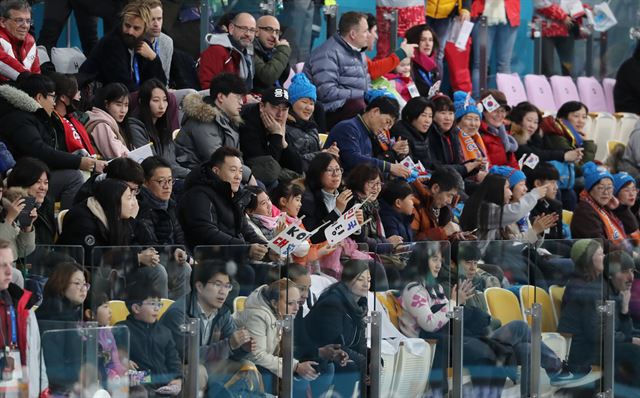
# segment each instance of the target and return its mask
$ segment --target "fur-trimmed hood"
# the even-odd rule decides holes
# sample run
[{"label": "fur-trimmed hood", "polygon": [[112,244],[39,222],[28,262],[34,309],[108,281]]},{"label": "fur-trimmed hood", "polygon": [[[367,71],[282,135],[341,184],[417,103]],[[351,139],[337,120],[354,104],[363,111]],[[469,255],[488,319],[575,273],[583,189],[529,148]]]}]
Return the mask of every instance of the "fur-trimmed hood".
[{"label": "fur-trimmed hood", "polygon": [[242,119],[239,117],[232,121],[221,109],[205,101],[205,100],[199,93],[192,93],[185,97],[182,102],[182,106],[185,118],[191,118],[203,123],[211,123],[218,119],[222,118],[228,120],[233,124],[238,125],[242,123]]},{"label": "fur-trimmed hood", "polygon": [[9,85],[0,85],[0,98],[4,99],[7,104],[15,108],[15,109],[31,113],[34,113],[40,109],[42,109],[42,107],[36,100],[31,97],[25,92],[14,87]]}]

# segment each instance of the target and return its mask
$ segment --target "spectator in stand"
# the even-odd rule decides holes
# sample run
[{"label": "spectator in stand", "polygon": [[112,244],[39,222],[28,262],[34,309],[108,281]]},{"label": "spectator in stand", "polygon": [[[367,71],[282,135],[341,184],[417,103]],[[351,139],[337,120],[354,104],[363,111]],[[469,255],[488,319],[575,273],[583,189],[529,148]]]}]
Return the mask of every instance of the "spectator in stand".
[{"label": "spectator in stand", "polygon": [[135,117],[128,118],[128,126],[133,142],[137,144],[152,143],[153,152],[170,164],[174,178],[182,180],[186,177],[190,170],[178,164],[176,157],[176,145],[173,140],[172,133],[168,125],[167,112],[169,94],[164,84],[156,79],[150,79],[142,84],[138,93],[138,98],[139,104],[135,112]]},{"label": "spectator in stand", "polygon": [[636,123],[636,124],[631,132],[625,147],[625,149],[617,165],[618,171],[624,171],[630,174],[634,179],[638,180],[640,177],[640,123]]},{"label": "spectator in stand", "polygon": [[291,47],[287,40],[281,38],[280,22],[274,17],[269,15],[264,15],[258,19],[256,23],[257,27],[256,37],[253,44],[254,52],[253,60],[255,67],[255,75],[253,78],[253,87],[254,91],[260,93],[264,90],[274,87],[282,87],[287,80],[290,73],[289,58],[291,54]]},{"label": "spectator in stand", "polygon": [[18,160],[7,178],[7,188],[18,187],[26,190],[27,194],[36,199],[36,207],[38,216],[34,222],[35,234],[35,243],[38,245],[53,245],[57,232],[57,228],[54,213],[54,203],[47,195],[49,184],[50,171],[46,164],[37,159],[29,157],[25,157]]},{"label": "spectator in stand", "polygon": [[[571,76],[573,71],[575,40],[582,36],[581,28],[583,23],[584,12],[580,1],[574,2],[564,2],[561,0],[534,0],[534,13],[533,22],[540,21],[542,30],[542,74],[546,76],[551,76],[557,74],[554,68],[554,49],[558,54],[562,75]],[[568,7],[574,7],[577,2],[580,7],[580,11],[576,14]]]},{"label": "spectator in stand", "polygon": [[433,103],[424,97],[421,96],[410,99],[402,110],[401,119],[394,124],[390,131],[391,135],[396,138],[401,137],[409,142],[409,153],[415,163],[421,162],[425,167],[430,163],[430,149],[428,141],[428,132],[433,122],[434,108]]},{"label": "spectator in stand", "polygon": [[337,123],[342,120],[354,117],[365,109],[364,95],[370,88],[370,80],[365,54],[361,51],[368,45],[370,34],[366,15],[358,12],[347,12],[341,16],[337,32],[320,46],[313,50],[309,60],[305,63],[304,72],[316,86],[318,90],[318,100],[324,107],[327,113],[327,127],[331,128]]},{"label": "spectator in stand", "polygon": [[[47,384],[46,372],[41,368],[42,358],[40,334],[35,314],[31,309],[35,305],[39,298],[33,295],[30,291],[24,290],[11,282],[14,270],[13,265],[15,260],[9,242],[0,240],[0,294],[2,298],[0,302],[0,310],[3,315],[14,311],[15,317],[9,320],[5,319],[8,325],[17,332],[16,344],[15,348],[21,362],[31,376],[28,382],[29,398],[35,398],[45,391]],[[9,346],[8,335],[3,334],[1,343],[5,346]]]},{"label": "spectator in stand", "polygon": [[239,127],[240,137],[240,146],[244,156],[244,160],[251,169],[256,178],[269,187],[273,185],[281,174],[281,169],[287,169],[299,174],[303,172],[301,154],[297,153],[293,147],[289,147],[286,135],[286,124],[290,105],[288,91],[282,88],[270,88],[263,93],[261,102],[257,104],[251,104],[244,106],[241,113],[244,123]]},{"label": "spectator in stand", "polygon": [[124,157],[113,159],[105,168],[103,174],[90,177],[83,185],[74,199],[74,205],[84,201],[94,194],[94,187],[100,182],[108,178],[124,181],[135,195],[139,194],[140,188],[144,181],[144,172],[140,164],[131,158]]},{"label": "spectator in stand", "polygon": [[[242,207],[248,198],[245,191],[240,188],[243,170],[241,153],[237,149],[226,147],[220,147],[211,155],[211,159],[192,171],[188,176],[185,182],[185,191],[178,205],[178,219],[185,234],[186,245],[191,252],[197,245],[249,245],[248,252],[248,257],[254,260],[261,260],[267,253],[266,242],[258,237],[248,224],[243,214]],[[238,272],[237,279],[244,287],[252,287],[255,279],[255,271],[247,265]]]},{"label": "spectator in stand", "polygon": [[288,90],[290,104],[289,115],[287,119],[286,131],[286,135],[288,142],[301,157],[303,171],[307,170],[311,161],[316,155],[322,151],[327,151],[339,157],[339,148],[335,143],[325,150],[321,149],[319,136],[320,130],[319,124],[316,120],[316,116],[323,117],[316,113],[317,99],[316,88],[302,72],[293,76]]},{"label": "spectator in stand", "polygon": [[[0,239],[10,243],[14,258],[18,259],[22,259],[32,253],[36,250],[35,241],[35,233],[34,222],[37,215],[37,211],[34,207],[29,214],[30,222],[24,225],[20,223],[18,217],[26,206],[25,200],[27,196],[27,191],[19,187],[9,188],[4,188],[0,185],[2,192],[0,195]],[[12,282],[19,286],[20,288],[24,288],[24,279],[20,271],[12,273]]]},{"label": "spectator in stand", "polygon": [[[230,309],[224,305],[233,288],[232,279],[224,261],[208,260],[197,266],[191,287],[191,291],[174,302],[160,319],[159,323],[169,329],[171,332],[181,359],[186,360],[186,340],[188,336],[181,328],[187,318],[194,318],[199,320],[201,324],[199,339],[200,386],[205,389],[207,369],[220,369],[220,365],[229,358],[240,360],[256,349],[256,341],[246,329],[238,329],[232,317]],[[217,379],[227,379],[230,375],[219,372],[209,372],[210,383]]]},{"label": "spectator in stand", "polygon": [[554,161],[572,163],[579,163],[582,158],[583,152],[583,148],[577,148],[569,150],[555,147],[549,147],[544,144],[544,137],[541,125],[543,118],[542,112],[532,104],[528,102],[522,102],[514,107],[509,114],[508,118],[511,123],[509,133],[515,138],[518,143],[518,148],[515,153],[518,160],[524,155],[533,153],[538,156],[541,161]]},{"label": "spectator in stand", "polygon": [[[282,320],[285,315],[289,314],[295,317],[299,309],[300,291],[297,284],[288,279],[280,279],[268,285],[263,285],[251,293],[246,301],[244,311],[237,313],[235,318],[238,326],[246,328],[251,335],[256,338],[256,349],[248,355],[248,359],[255,363],[260,371],[266,386],[265,391],[272,391],[275,383],[274,377],[283,378],[283,357],[278,356],[281,342],[281,334],[277,325],[277,320]],[[293,381],[293,396],[304,396],[311,385],[313,391],[320,392],[327,391],[331,382],[332,374],[320,374],[315,368],[319,362],[311,361],[300,361],[294,358],[293,363],[293,371],[296,376]]]},{"label": "spectator in stand", "polygon": [[162,33],[163,21],[163,4],[161,0],[145,0],[150,10],[151,16],[151,20],[147,30],[148,36],[153,50],[159,58],[160,58],[165,76],[166,80],[161,80],[164,85],[168,84],[171,74],[171,68],[174,49],[173,40],[169,35]]},{"label": "spectator in stand", "polygon": [[[43,356],[51,394],[65,396],[71,394],[76,384],[80,379],[80,373],[84,362],[83,358],[82,339],[80,330],[74,331],[83,319],[82,306],[87,297],[90,286],[86,279],[87,275],[79,264],[73,263],[60,263],[49,277],[45,286],[42,303],[35,312],[42,338]],[[67,332],[44,332],[63,329]]]},{"label": "spectator in stand", "polygon": [[441,41],[431,25],[421,24],[412,27],[406,31],[405,36],[408,43],[419,45],[414,53],[411,62],[411,76],[420,95],[424,97],[428,97],[432,86],[442,78],[440,76],[442,71],[441,60],[437,60],[440,43],[447,43]]},{"label": "spectator in stand", "polygon": [[410,101],[413,97],[410,90],[411,85],[415,85],[411,76],[411,58],[407,57],[402,60],[393,70],[393,71],[384,75],[384,78],[395,84],[395,88],[404,101]]},{"label": "spectator in stand", "polygon": [[583,166],[584,180],[584,189],[580,194],[580,199],[575,209],[571,224],[572,238],[587,238],[608,240],[615,244],[619,243],[627,237],[622,224],[610,209],[611,204],[618,202],[614,196],[614,179],[607,169],[592,162],[588,162]]},{"label": "spectator in stand", "polygon": [[342,396],[348,396],[353,393],[356,384],[359,380],[360,392],[364,397],[365,383],[365,377],[368,373],[368,367],[366,341],[366,330],[364,318],[367,314],[367,297],[371,284],[371,278],[368,261],[350,259],[345,262],[341,280],[335,283],[322,293],[305,318],[305,327],[313,341],[319,346],[324,346],[330,344],[340,344],[343,351],[347,353],[350,360],[345,366],[335,367],[335,391]]},{"label": "spectator in stand", "polygon": [[616,75],[616,83],[614,87],[614,100],[616,112],[627,112],[640,114],[640,88],[636,78],[640,72],[640,39],[637,44],[633,55],[622,63],[619,68]]},{"label": "spectator in stand", "polygon": [[385,95],[380,95],[369,103],[364,113],[339,123],[333,127],[325,143],[325,148],[329,148],[335,141],[340,149],[340,156],[347,171],[362,163],[374,164],[382,173],[405,178],[412,172],[404,166],[395,162],[408,154],[409,146],[406,140],[391,141],[388,135],[388,131],[398,117],[399,107],[396,100]]},{"label": "spectator in stand", "polygon": [[480,91],[480,53],[481,37],[480,17],[487,17],[487,40],[486,45],[487,65],[491,65],[495,59],[496,67],[494,73],[511,73],[511,62],[513,50],[520,24],[520,0],[505,0],[495,4],[490,0],[473,0],[471,6],[471,17],[475,25],[472,34],[473,51],[472,84],[474,97],[478,98]]},{"label": "spectator in stand", "polygon": [[201,54],[198,69],[198,77],[202,89],[208,89],[213,78],[221,73],[226,72],[238,75],[244,81],[245,89],[252,90],[255,71],[255,66],[253,62],[253,44],[257,31],[255,18],[247,13],[238,13],[229,25],[229,33],[213,34],[208,39],[210,46]]},{"label": "spectator in stand", "polygon": [[129,151],[148,142],[142,137],[132,135],[131,123],[128,122],[129,99],[129,92],[123,83],[111,83],[101,88],[96,94],[93,100],[93,107],[88,113],[87,131],[91,136],[97,150],[104,158],[109,159],[127,156]]},{"label": "spectator in stand", "polygon": [[414,208],[411,226],[417,241],[430,240],[463,239],[470,234],[461,233],[460,227],[454,220],[453,207],[458,199],[458,193],[464,190],[464,182],[458,173],[450,167],[440,167],[432,172],[430,179],[425,182],[417,180],[412,184],[414,191]]},{"label": "spectator in stand", "polygon": [[[480,102],[484,104],[483,116],[483,120],[480,127],[480,133],[486,148],[489,166],[508,166],[518,170],[518,161],[515,156],[518,146],[517,140],[506,132],[505,120],[511,108],[507,103],[506,97],[500,90],[483,90],[480,95]],[[491,111],[489,111],[483,101],[488,102],[495,102],[499,107]]]},{"label": "spectator in stand", "polygon": [[[141,164],[144,171],[145,181],[138,196],[139,206],[139,211],[134,221],[134,240],[135,244],[147,247],[152,246],[158,247],[159,252],[163,246],[176,246],[185,244],[184,235],[177,218],[176,209],[176,202],[171,198],[173,189],[174,180],[169,163],[159,156],[153,156],[145,159]],[[182,296],[187,288],[191,270],[186,252],[182,248],[172,247],[172,258],[162,259],[168,278],[168,295],[162,295],[173,299]]]},{"label": "spectator in stand", "polygon": [[[109,178],[98,183],[95,187],[94,195],[72,207],[64,218],[62,232],[56,244],[63,245],[83,245],[85,257],[84,264],[94,264],[94,247],[117,246],[129,246],[132,241],[132,230],[131,219],[137,216],[139,208],[134,192],[126,182]],[[154,288],[159,291],[167,291],[167,275],[163,267],[159,265],[159,257],[152,247],[139,252],[129,261],[116,265],[124,271],[125,277],[145,277],[154,284]],[[113,250],[123,252],[121,248]]]},{"label": "spectator in stand", "polygon": [[[562,220],[562,214],[563,210],[561,201],[557,200],[559,174],[557,169],[551,164],[547,162],[539,162],[535,168],[524,167],[524,172],[527,179],[527,188],[529,190],[546,185],[550,186],[547,193],[536,205],[530,213],[529,217],[530,221],[535,220],[538,216],[546,214],[557,214],[558,220]],[[545,238],[553,240],[559,240],[564,238],[562,223],[560,222],[550,228],[545,233]]]},{"label": "spectator in stand", "polygon": [[381,193],[380,210],[380,216],[385,232],[392,236],[396,235],[402,238],[402,242],[414,242],[414,233],[411,227],[415,196],[410,185],[404,181],[398,180],[390,180],[385,186]]},{"label": "spectator in stand", "polygon": [[76,117],[75,112],[80,110],[76,108],[80,98],[76,77],[55,73],[49,75],[55,84],[56,98],[54,111],[52,114],[52,121],[58,137],[63,137],[66,144],[66,148],[69,153],[75,153],[87,156],[96,154],[88,133],[84,125]]},{"label": "spectator in stand", "polygon": [[55,85],[48,77],[40,75],[29,75],[21,78],[18,84],[18,89],[5,85],[0,87],[0,125],[3,126],[0,135],[10,151],[16,159],[27,156],[34,157],[43,161],[51,169],[49,195],[53,202],[60,200],[62,210],[70,207],[77,192],[83,184],[83,177],[81,171],[94,171],[101,173],[107,163],[93,158],[69,153],[63,140],[58,140],[51,122],[51,115],[54,111]]},{"label": "spectator in stand", "polygon": [[112,83],[121,83],[131,92],[137,91],[140,85],[145,81],[152,78],[156,78],[163,82],[167,81],[160,56],[158,56],[145,36],[152,24],[152,15],[151,10],[146,0],[135,0],[126,4],[122,11],[122,24],[120,29],[116,29],[109,33],[100,40],[87,59],[81,66],[79,72],[93,76],[95,80],[105,85]]},{"label": "spectator in stand", "polygon": [[[211,154],[221,146],[240,149],[240,137],[237,129],[242,122],[240,114],[242,106],[242,97],[247,93],[243,81],[239,76],[229,73],[220,73],[211,80],[209,96],[203,97],[196,93],[188,95],[184,98],[183,103],[184,116],[180,130],[175,139],[177,161],[185,168],[192,170],[210,159]],[[244,165],[243,170],[243,182],[248,182],[251,176],[251,170]]]},{"label": "spectator in stand", "polygon": [[128,285],[126,304],[129,314],[124,321],[118,322],[115,326],[125,327],[129,330],[130,366],[135,369],[148,371],[150,382],[144,382],[144,387],[151,393],[164,389],[171,391],[168,395],[178,395],[182,388],[183,380],[181,363],[171,330],[159,322],[159,312],[163,305],[161,301],[161,294],[151,286],[140,280]]},{"label": "spectator in stand", "polygon": [[479,173],[483,166],[484,162],[481,158],[467,162],[464,161],[461,145],[455,124],[455,108],[453,103],[449,97],[439,94],[432,99],[434,111],[433,122],[427,134],[427,147],[429,152],[428,163],[423,165],[428,169],[432,170],[442,165],[450,165],[464,178],[470,177]]},{"label": "spectator in stand", "polygon": [[[391,55],[373,60],[371,60],[367,57],[368,72],[371,80],[375,80],[394,70],[403,60],[412,58],[414,54],[414,50],[419,46],[416,44],[408,44],[406,38],[397,50]],[[366,48],[368,52],[374,49],[374,45],[378,37],[378,29],[376,16],[372,14],[367,14],[367,21],[369,32],[369,37]]]},{"label": "spectator in stand", "polygon": [[451,26],[454,20],[463,21],[470,21],[470,6],[471,2],[468,0],[444,0],[427,0],[426,9],[426,24],[432,27],[434,34],[433,38],[438,41],[435,43],[442,43],[442,47],[438,49],[436,45],[438,68],[443,71],[444,46],[448,40],[451,30]]},{"label": "spectator in stand", "polygon": [[456,91],[453,98],[454,100],[455,116],[457,127],[457,137],[462,153],[463,162],[474,162],[481,161],[482,165],[479,171],[473,178],[474,182],[481,182],[487,174],[487,164],[488,152],[483,140],[479,131],[482,119],[482,112],[473,99],[470,94],[462,91]]},{"label": "spectator in stand", "polygon": [[0,72],[0,82],[16,81],[21,73],[25,72],[40,73],[40,62],[38,56],[34,37],[29,32],[32,22],[31,6],[25,0],[7,0],[2,2],[0,9],[0,43],[3,47],[0,51],[0,62],[2,65]]},{"label": "spectator in stand", "polygon": [[613,175],[614,187],[614,195],[620,204],[613,210],[613,214],[621,221],[626,235],[633,239],[635,244],[640,243],[640,226],[637,215],[631,210],[636,203],[638,191],[635,179],[625,172],[621,172]]}]

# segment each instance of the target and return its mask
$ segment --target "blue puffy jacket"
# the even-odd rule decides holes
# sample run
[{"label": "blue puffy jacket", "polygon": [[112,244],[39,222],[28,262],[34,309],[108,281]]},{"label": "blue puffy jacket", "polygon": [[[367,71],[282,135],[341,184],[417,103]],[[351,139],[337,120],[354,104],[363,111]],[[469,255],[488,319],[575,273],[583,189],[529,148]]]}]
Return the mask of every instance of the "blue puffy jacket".
[{"label": "blue puffy jacket", "polygon": [[317,88],[318,101],[324,105],[326,111],[330,112],[341,108],[348,99],[355,98],[363,98],[365,93],[370,87],[370,79],[364,52],[354,50],[337,32],[311,53],[309,61],[305,63],[304,72]]}]

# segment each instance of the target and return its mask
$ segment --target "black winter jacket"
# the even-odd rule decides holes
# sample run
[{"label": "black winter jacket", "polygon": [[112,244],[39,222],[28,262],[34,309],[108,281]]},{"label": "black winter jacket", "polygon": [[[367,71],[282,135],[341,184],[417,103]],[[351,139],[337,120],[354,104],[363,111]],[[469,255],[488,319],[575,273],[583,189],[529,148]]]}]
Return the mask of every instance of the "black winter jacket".
[{"label": "black winter jacket", "polygon": [[[314,191],[310,189],[306,189],[303,195],[302,204],[300,214],[305,216],[304,223],[307,230],[311,231],[328,221],[334,222],[341,216],[336,209],[330,212],[326,208],[321,191]],[[326,240],[324,233],[325,226],[314,235],[311,238],[312,243],[320,243]]]},{"label": "black winter jacket", "polygon": [[464,178],[470,175],[462,163],[463,161],[461,153],[460,146],[457,136],[450,131],[445,133],[441,131],[434,122],[427,133],[427,144],[429,151],[429,160],[428,164],[422,163],[427,168],[432,170],[441,165],[450,165]]},{"label": "black winter jacket", "polygon": [[632,57],[624,61],[618,70],[616,77],[616,83],[614,89],[615,112],[627,112],[640,114],[640,82],[637,80],[640,73],[640,41]]},{"label": "black winter jacket", "polygon": [[181,377],[181,363],[178,353],[171,331],[165,326],[157,322],[151,324],[137,320],[130,314],[125,321],[118,322],[115,326],[126,326],[129,331],[129,335],[130,359],[138,365],[140,370],[145,370],[150,372],[152,385],[157,386],[165,385],[172,380]]},{"label": "black winter jacket", "polygon": [[184,245],[184,235],[176,214],[176,203],[171,198],[166,209],[161,207],[150,198],[152,194],[147,188],[143,186],[138,196],[139,212],[133,223],[134,229],[134,243],[141,245],[159,246],[176,245]]},{"label": "black winter jacket", "polygon": [[401,137],[409,142],[410,154],[414,162],[420,161],[426,167],[431,163],[429,142],[428,137],[429,132],[422,134],[409,123],[403,120],[398,120],[390,131],[391,135],[396,138]]},{"label": "black winter jacket", "polygon": [[0,89],[0,137],[6,144],[9,150],[16,159],[29,156],[39,159],[48,165],[52,170],[65,169],[79,169],[81,157],[67,152],[64,138],[57,136],[50,117],[34,99],[24,92],[4,84]]},{"label": "black winter jacket", "polygon": [[190,250],[199,245],[240,245],[254,243],[265,243],[248,224],[244,216],[242,203],[245,195],[241,189],[233,197],[230,184],[219,179],[212,171],[210,166],[203,164],[188,175],[185,184],[185,190],[177,209],[178,218],[184,232],[186,244]]}]

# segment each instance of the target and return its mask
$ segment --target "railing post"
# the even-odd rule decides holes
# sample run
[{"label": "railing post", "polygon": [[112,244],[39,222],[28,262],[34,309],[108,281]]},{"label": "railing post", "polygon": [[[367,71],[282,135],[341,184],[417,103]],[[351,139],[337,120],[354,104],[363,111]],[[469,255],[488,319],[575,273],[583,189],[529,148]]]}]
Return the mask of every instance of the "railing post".
[{"label": "railing post", "polygon": [[327,0],[324,7],[324,13],[326,18],[327,28],[327,39],[333,36],[333,35],[337,30],[337,20],[338,6],[335,1]]},{"label": "railing post", "polygon": [[384,14],[384,19],[389,22],[389,30],[390,52],[392,53],[396,50],[397,46],[398,36],[398,10],[396,9],[392,11]]},{"label": "railing post", "polygon": [[282,350],[283,362],[282,385],[279,397],[286,398],[293,398],[293,362],[294,354],[293,356],[294,348],[294,316],[290,314],[284,316],[284,318],[281,322],[282,332]]},{"label": "railing post", "polygon": [[532,31],[532,37],[534,41],[534,74],[540,75],[542,71],[542,30],[541,21],[537,20],[530,24]]},{"label": "railing post", "polygon": [[209,0],[201,0],[200,3],[200,49],[202,53],[208,46],[206,38],[209,32],[209,23],[210,17]]},{"label": "railing post", "polygon": [[535,398],[539,397],[540,391],[540,376],[541,354],[542,312],[542,305],[539,303],[534,303],[531,308],[527,312],[531,317],[532,321],[531,328],[531,337],[530,378],[530,385],[528,389],[530,393],[530,397]]},{"label": "railing post", "polygon": [[602,395],[603,398],[613,398],[614,396],[615,344],[615,301],[608,299],[600,309],[601,314],[604,319],[604,332],[603,357],[602,370],[603,374]]},{"label": "railing post", "polygon": [[449,315],[453,324],[452,358],[453,377],[452,390],[452,398],[462,398],[462,390],[463,382],[462,378],[463,360],[463,348],[464,326],[464,317],[463,313],[464,307],[457,305]]},{"label": "railing post", "polygon": [[600,48],[600,80],[602,81],[607,75],[607,62],[608,40],[608,36],[607,32],[601,32],[600,35],[599,50]]},{"label": "railing post", "polygon": [[200,325],[198,320],[193,318],[187,318],[186,323],[181,326],[182,332],[186,335],[187,349],[187,366],[185,370],[185,383],[183,383],[183,396],[188,397],[198,397],[199,388],[198,383],[199,350],[199,329]]},{"label": "railing post", "polygon": [[381,396],[380,384],[381,366],[381,342],[382,338],[381,327],[381,312],[372,310],[370,318],[371,338],[371,348],[370,352],[371,358],[370,362],[371,372],[370,398],[385,398]]},{"label": "railing post", "polygon": [[488,32],[487,17],[482,15],[479,22],[480,35],[479,58],[479,74],[480,72],[479,79],[480,88],[479,92],[488,88],[488,60],[489,54],[487,54],[488,36]]},{"label": "railing post", "polygon": [[593,59],[594,53],[593,44],[594,40],[593,37],[593,33],[586,38],[586,51],[585,74],[588,76],[594,76],[594,64]]}]

